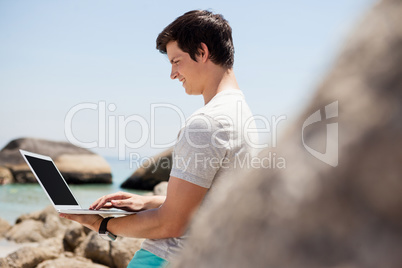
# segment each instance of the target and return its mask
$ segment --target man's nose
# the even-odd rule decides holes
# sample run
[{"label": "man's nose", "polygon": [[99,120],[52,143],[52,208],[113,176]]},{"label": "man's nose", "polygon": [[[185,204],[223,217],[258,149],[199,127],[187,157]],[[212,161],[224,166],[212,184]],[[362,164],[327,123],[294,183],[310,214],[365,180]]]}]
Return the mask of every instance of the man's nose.
[{"label": "man's nose", "polygon": [[178,77],[178,73],[176,69],[172,66],[172,68],[170,78],[172,79],[176,79]]}]

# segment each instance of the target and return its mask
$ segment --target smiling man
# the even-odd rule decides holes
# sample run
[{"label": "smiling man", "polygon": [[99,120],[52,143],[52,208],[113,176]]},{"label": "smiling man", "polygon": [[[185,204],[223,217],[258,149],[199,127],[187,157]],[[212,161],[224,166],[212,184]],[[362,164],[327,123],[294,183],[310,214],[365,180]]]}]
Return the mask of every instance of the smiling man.
[{"label": "smiling man", "polygon": [[[158,50],[167,55],[172,66],[170,75],[172,79],[178,79],[188,95],[203,95],[205,105],[188,118],[185,127],[181,129],[174,150],[173,165],[168,184],[167,196],[140,196],[121,192],[102,197],[91,205],[91,209],[96,209],[113,207],[140,212],[126,217],[104,219],[99,216],[89,215],[70,215],[62,214],[61,216],[79,222],[93,230],[103,232],[107,231],[118,236],[147,238],[130,263],[128,267],[163,267],[177,256],[185,245],[186,237],[189,232],[189,223],[200,207],[207,209],[211,206],[210,195],[220,187],[229,187],[235,174],[239,172],[236,159],[253,155],[253,149],[249,140],[255,140],[256,132],[244,134],[244,128],[255,128],[254,121],[243,94],[239,88],[233,71],[234,53],[231,28],[222,15],[200,10],[185,13],[165,28],[159,35],[156,41]],[[241,169],[247,168],[247,164],[243,163]]]}]

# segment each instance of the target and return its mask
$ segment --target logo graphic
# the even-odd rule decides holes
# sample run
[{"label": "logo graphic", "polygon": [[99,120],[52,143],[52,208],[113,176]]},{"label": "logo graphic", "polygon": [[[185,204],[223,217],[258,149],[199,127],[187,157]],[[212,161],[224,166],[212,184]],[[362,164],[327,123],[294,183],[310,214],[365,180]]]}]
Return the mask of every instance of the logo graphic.
[{"label": "logo graphic", "polygon": [[[320,110],[317,110],[304,121],[302,128],[302,139],[303,145],[310,154],[321,161],[329,165],[334,167],[338,166],[338,123],[330,123],[326,124],[326,144],[325,153],[318,152],[306,144],[304,138],[304,129],[308,126],[318,122],[322,121],[322,118]],[[325,106],[325,120],[332,118],[338,117],[338,100]]]}]

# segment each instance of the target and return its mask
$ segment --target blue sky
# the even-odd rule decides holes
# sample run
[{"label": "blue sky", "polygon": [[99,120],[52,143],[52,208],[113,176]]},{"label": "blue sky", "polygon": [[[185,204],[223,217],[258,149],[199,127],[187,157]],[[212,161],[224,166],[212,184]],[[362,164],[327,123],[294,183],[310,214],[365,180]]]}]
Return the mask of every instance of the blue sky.
[{"label": "blue sky", "polygon": [[[179,108],[186,117],[204,104],[201,96],[187,96],[180,83],[169,78],[170,65],[166,57],[155,50],[155,40],[158,34],[166,25],[185,12],[194,9],[207,9],[223,14],[232,26],[235,49],[235,72],[239,83],[253,112],[269,119],[273,116],[287,115],[287,119],[280,125],[281,130],[303,109],[315,88],[329,69],[347,35],[362,15],[375,1],[369,0],[311,1],[204,1],[195,3],[188,1],[150,1],[58,0],[12,1],[0,0],[0,148],[12,139],[20,137],[34,137],[66,141],[65,119],[71,108],[81,103],[91,103],[100,107],[100,102],[116,105],[114,111],[106,110],[106,119],[112,118],[118,122],[118,116],[139,116],[150,124],[150,104],[167,103]],[[155,141],[161,144],[174,140],[180,127],[180,119],[172,109],[158,109],[155,115]],[[78,113],[73,117],[72,132],[78,140],[87,142],[99,139],[98,122],[98,110],[87,110]],[[138,122],[132,122],[125,127],[126,138],[132,142],[139,141],[143,132]],[[149,141],[143,146],[132,150],[144,155],[152,154],[162,149],[152,149]],[[93,150],[106,156],[117,157],[117,148],[94,148]],[[118,137],[118,127],[109,129],[112,121],[106,121],[107,137],[113,132]]]}]

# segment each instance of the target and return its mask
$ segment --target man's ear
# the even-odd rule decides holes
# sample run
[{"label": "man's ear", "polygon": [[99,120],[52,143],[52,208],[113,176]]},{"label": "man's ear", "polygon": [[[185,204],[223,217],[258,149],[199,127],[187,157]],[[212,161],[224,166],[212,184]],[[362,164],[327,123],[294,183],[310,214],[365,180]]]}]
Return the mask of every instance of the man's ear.
[{"label": "man's ear", "polygon": [[201,58],[202,63],[203,62],[206,62],[209,58],[209,51],[207,45],[205,43],[201,42],[201,48],[199,50],[199,54]]}]

